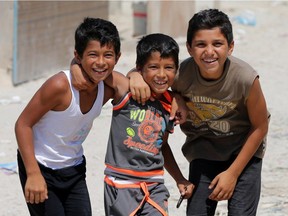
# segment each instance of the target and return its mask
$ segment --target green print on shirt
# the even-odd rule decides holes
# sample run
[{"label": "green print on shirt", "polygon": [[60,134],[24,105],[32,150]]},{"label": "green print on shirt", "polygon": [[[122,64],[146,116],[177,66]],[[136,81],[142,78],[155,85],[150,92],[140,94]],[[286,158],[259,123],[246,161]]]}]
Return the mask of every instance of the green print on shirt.
[{"label": "green print on shirt", "polygon": [[136,121],[140,123],[138,126],[137,130],[137,134],[141,141],[141,142],[133,140],[133,138],[137,138],[135,137],[135,133],[136,127],[134,130],[131,125],[131,127],[127,127],[126,130],[127,135],[127,139],[124,140],[123,144],[127,146],[128,148],[139,151],[149,154],[156,155],[159,153],[159,147],[157,144],[157,140],[159,136],[159,133],[162,133],[161,128],[162,130],[162,123],[163,119],[160,115],[159,113],[155,113],[150,110],[141,109],[143,110],[138,109],[140,110],[131,110],[130,112],[130,116],[131,120]]}]

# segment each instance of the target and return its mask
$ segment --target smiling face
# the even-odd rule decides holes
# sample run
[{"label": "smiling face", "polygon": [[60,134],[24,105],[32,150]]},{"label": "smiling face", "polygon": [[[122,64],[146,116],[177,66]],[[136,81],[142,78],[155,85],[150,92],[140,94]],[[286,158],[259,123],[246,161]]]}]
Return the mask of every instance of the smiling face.
[{"label": "smiling face", "polygon": [[160,53],[157,51],[151,54],[147,61],[142,69],[142,74],[143,78],[148,85],[149,85],[151,89],[156,95],[156,97],[159,96],[165,92],[173,83],[175,76],[177,68],[176,67],[174,59],[171,57],[160,58]]},{"label": "smiling face", "polygon": [[82,67],[90,81],[96,84],[106,79],[112,72],[120,56],[120,53],[117,57],[116,55],[113,46],[109,44],[104,44],[106,45],[101,46],[100,42],[96,40],[90,40],[87,44],[86,48],[83,53],[82,58],[78,55],[76,51],[75,52],[75,56],[78,62]]},{"label": "smiling face", "polygon": [[194,59],[198,66],[202,77],[208,80],[215,80],[221,77],[224,69],[224,64],[228,56],[231,55],[234,47],[234,41],[229,45],[226,38],[221,32],[220,27],[210,29],[198,30],[195,34],[190,47],[187,42],[186,46],[189,53]]}]

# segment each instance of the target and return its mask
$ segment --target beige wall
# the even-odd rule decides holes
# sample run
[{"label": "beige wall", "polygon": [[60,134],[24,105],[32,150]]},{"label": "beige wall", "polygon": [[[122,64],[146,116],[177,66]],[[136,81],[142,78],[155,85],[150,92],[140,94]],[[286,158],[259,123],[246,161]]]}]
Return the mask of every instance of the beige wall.
[{"label": "beige wall", "polygon": [[82,22],[84,17],[99,17],[104,19],[108,19],[108,13],[109,5],[107,0],[101,1],[16,1],[16,4],[12,1],[0,1],[0,45],[1,49],[0,56],[0,76],[3,74],[7,75],[7,71],[14,85],[41,77],[41,76],[58,72],[59,70],[69,68],[70,63],[73,56],[74,46],[74,33],[77,26]]},{"label": "beige wall", "polygon": [[182,36],[186,35],[187,28],[187,24],[189,20],[195,11],[195,1],[147,1],[147,33],[152,33],[159,32],[167,34],[174,37]]},{"label": "beige wall", "polygon": [[40,77],[44,74],[56,73],[63,69],[68,69],[73,56],[74,48],[74,34],[77,27],[83,20],[84,17],[98,17],[106,19],[108,18],[108,1],[18,1],[17,50],[16,63],[13,70],[17,69],[17,75],[13,76],[14,85],[31,79]]},{"label": "beige wall", "polygon": [[180,1],[182,0],[166,1],[161,1],[147,0],[147,33],[151,33],[160,32],[167,34],[174,37],[182,36],[186,36],[186,34],[188,23],[194,13],[200,10],[208,8],[220,8],[220,0],[212,0],[208,1],[192,0]]},{"label": "beige wall", "polygon": [[0,1],[0,45],[1,49],[0,56],[0,76],[2,77],[3,73],[10,73],[11,71],[12,65],[13,45],[13,1]]}]

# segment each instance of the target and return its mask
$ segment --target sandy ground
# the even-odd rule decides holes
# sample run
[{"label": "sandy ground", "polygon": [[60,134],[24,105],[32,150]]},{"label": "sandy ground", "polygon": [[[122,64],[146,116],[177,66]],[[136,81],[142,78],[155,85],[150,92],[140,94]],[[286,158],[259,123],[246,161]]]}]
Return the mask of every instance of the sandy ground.
[{"label": "sandy ground", "polygon": [[[248,9],[254,13],[256,20],[255,26],[244,25],[233,20],[235,42],[236,44],[234,54],[250,63],[259,73],[263,91],[266,97],[268,107],[272,115],[268,137],[268,148],[263,162],[262,193],[257,216],[283,216],[288,215],[288,164],[287,159],[288,149],[287,145],[288,137],[288,118],[286,114],[288,85],[286,83],[288,67],[286,63],[288,46],[288,2],[280,1],[247,1],[240,3],[223,1],[220,8],[232,18],[242,14]],[[14,87],[11,84],[10,78],[5,74],[0,80],[0,166],[0,196],[1,216],[22,216],[29,215],[26,206],[22,193],[18,176],[15,172],[9,172],[2,167],[17,171],[17,167],[13,167],[16,161],[16,152],[17,146],[14,134],[14,124],[18,116],[34,93],[47,78],[44,78]],[[87,158],[87,179],[93,210],[93,215],[104,216],[103,201],[103,164],[110,123],[111,111],[111,105],[107,104],[103,109],[101,116],[96,119],[92,130],[84,144],[85,154]],[[122,39],[122,56],[116,68],[124,73],[134,65],[135,59],[135,46],[137,39],[131,37],[132,19],[124,15],[110,18],[118,26]],[[188,171],[188,164],[182,155],[180,149],[185,138],[177,126],[175,133],[170,138],[170,143],[181,170],[187,177]],[[179,209],[175,207],[179,195],[175,184],[171,177],[166,175],[166,183],[171,195],[169,202],[170,215],[185,215],[185,201]],[[176,38],[180,46],[182,59],[188,56],[185,47],[185,38]],[[226,202],[219,202],[216,215],[226,215]]]}]

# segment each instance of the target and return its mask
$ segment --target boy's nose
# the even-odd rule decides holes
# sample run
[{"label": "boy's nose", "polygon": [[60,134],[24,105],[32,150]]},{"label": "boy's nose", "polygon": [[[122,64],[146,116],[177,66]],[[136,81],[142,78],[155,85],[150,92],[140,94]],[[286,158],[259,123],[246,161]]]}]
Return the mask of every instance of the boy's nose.
[{"label": "boy's nose", "polygon": [[104,57],[103,56],[99,56],[96,60],[96,64],[99,65],[104,65],[105,64]]},{"label": "boy's nose", "polygon": [[158,76],[160,77],[164,77],[165,76],[165,72],[164,68],[160,68],[158,72]]},{"label": "boy's nose", "polygon": [[212,46],[207,46],[205,50],[206,53],[209,54],[213,54],[214,51],[214,47]]}]

